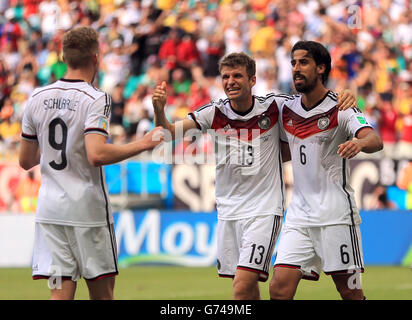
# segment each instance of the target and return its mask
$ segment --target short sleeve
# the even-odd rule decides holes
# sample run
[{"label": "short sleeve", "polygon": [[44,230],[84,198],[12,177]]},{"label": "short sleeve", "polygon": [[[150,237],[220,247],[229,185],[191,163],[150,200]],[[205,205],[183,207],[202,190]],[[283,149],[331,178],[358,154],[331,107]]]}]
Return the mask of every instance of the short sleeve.
[{"label": "short sleeve", "polygon": [[207,130],[211,128],[213,121],[215,112],[215,108],[212,103],[199,108],[199,109],[193,112],[189,113],[187,117],[195,122],[197,126],[202,132],[206,132]]},{"label": "short sleeve", "polygon": [[368,122],[365,116],[359,109],[355,108],[351,108],[344,111],[339,111],[338,116],[339,121],[341,125],[343,125],[346,132],[350,135],[354,137],[356,137],[357,134],[361,129],[366,128],[372,128],[372,127]]},{"label": "short sleeve", "polygon": [[86,119],[85,125],[85,129],[84,134],[93,133],[101,134],[107,136],[109,135],[109,129],[111,109],[111,97],[107,94],[105,94],[99,98],[92,103],[89,107],[88,113]]},{"label": "short sleeve", "polygon": [[287,136],[285,131],[283,127],[282,116],[282,110],[284,103],[286,100],[286,98],[282,96],[277,96],[276,95],[275,100],[278,110],[278,116],[279,134],[280,140],[284,142],[288,142]]}]

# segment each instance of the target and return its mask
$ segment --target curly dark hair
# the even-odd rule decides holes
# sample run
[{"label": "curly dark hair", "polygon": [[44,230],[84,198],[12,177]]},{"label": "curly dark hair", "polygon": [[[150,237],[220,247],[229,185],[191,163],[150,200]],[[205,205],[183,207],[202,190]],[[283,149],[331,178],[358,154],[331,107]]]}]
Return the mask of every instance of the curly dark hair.
[{"label": "curly dark hair", "polygon": [[293,56],[294,51],[299,50],[306,50],[312,57],[317,65],[321,65],[321,64],[325,65],[325,71],[322,75],[322,83],[325,85],[327,82],[331,68],[331,57],[327,49],[320,43],[313,41],[299,41],[295,43],[291,51],[291,56]]}]

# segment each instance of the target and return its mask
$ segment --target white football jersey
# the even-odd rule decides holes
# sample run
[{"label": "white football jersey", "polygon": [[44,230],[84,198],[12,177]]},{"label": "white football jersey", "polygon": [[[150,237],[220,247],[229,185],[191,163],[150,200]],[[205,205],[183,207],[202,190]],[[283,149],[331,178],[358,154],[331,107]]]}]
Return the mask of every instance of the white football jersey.
[{"label": "white football jersey", "polygon": [[330,90],[321,101],[313,108],[309,110],[302,105],[301,95],[297,95],[292,99],[286,100],[281,111],[282,126],[287,136],[292,157],[292,164],[294,180],[293,193],[286,215],[286,224],[302,226],[318,226],[338,224],[359,224],[361,220],[354,198],[354,192],[349,183],[349,165],[348,160],[341,157],[337,154],[338,146],[356,135],[359,130],[366,127],[370,127],[363,114],[357,109],[350,109],[343,111],[337,111],[337,95]]},{"label": "white football jersey", "polygon": [[22,138],[28,140],[38,140],[41,154],[40,162],[42,181],[35,218],[36,222],[77,226],[103,226],[113,222],[103,167],[93,167],[88,161],[85,146],[85,135],[89,133],[95,133],[109,136],[109,123],[111,108],[111,100],[110,96],[81,80],[67,80],[63,79],[51,84],[34,90],[28,101],[24,114],[22,124]]},{"label": "white football jersey", "polygon": [[[232,109],[229,99],[214,101],[189,114],[188,118],[193,119],[201,131],[210,133],[214,141],[214,149],[216,160],[216,202],[219,219],[226,220],[240,219],[260,215],[283,215],[284,211],[285,197],[279,141],[280,137],[279,109],[286,97],[269,94],[265,97],[254,96],[253,105],[245,114],[241,114]],[[286,141],[286,137],[282,138]]]}]

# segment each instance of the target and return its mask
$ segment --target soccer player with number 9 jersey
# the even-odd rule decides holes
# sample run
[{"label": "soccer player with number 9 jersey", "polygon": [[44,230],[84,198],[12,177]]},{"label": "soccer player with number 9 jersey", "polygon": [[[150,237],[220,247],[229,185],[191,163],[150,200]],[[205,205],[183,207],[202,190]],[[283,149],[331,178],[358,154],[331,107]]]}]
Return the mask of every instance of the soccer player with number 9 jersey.
[{"label": "soccer player with number 9 jersey", "polygon": [[51,299],[74,299],[76,282],[81,277],[86,279],[91,299],[113,299],[114,276],[118,274],[117,259],[112,213],[102,165],[118,162],[146,150],[152,149],[162,141],[162,128],[156,128],[139,140],[123,145],[108,144],[111,96],[91,86],[99,66],[99,45],[97,32],[90,27],[80,27],[67,32],[63,38],[63,56],[68,68],[65,78],[46,86],[35,89],[28,101],[22,121],[22,140],[19,158],[20,165],[27,170],[40,163],[42,180],[35,217],[35,239],[32,270],[33,279],[49,279],[49,287],[51,291]]}]

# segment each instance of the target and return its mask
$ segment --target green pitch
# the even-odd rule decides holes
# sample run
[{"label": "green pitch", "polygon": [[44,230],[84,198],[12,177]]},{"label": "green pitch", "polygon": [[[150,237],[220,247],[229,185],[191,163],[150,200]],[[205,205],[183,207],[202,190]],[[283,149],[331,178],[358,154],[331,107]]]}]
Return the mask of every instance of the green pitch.
[{"label": "green pitch", "polygon": [[[121,269],[119,275],[116,279],[115,294],[115,299],[136,300],[231,300],[231,279],[217,278],[216,268],[193,268],[141,266]],[[366,268],[365,272],[362,276],[362,283],[366,297],[370,300],[412,300],[412,270],[407,267],[385,267],[371,266]],[[31,280],[31,269],[0,269],[0,300],[22,300],[49,299],[49,292],[46,280]],[[295,299],[300,300],[331,300],[340,299],[330,277],[322,274],[318,282],[302,280],[299,287]],[[87,287],[83,279],[78,282],[76,299],[88,299]],[[268,282],[260,284],[262,299],[268,299]]]}]

